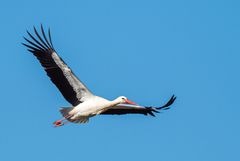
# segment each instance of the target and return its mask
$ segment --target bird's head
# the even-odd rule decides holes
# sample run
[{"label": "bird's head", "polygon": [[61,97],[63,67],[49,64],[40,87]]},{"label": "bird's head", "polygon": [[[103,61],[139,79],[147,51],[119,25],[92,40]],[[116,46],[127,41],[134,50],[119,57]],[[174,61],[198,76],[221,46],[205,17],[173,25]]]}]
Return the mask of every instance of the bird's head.
[{"label": "bird's head", "polygon": [[121,96],[117,98],[117,102],[119,102],[121,104],[128,104],[137,105],[137,104],[133,102],[128,99],[126,98],[128,97],[122,96]]}]

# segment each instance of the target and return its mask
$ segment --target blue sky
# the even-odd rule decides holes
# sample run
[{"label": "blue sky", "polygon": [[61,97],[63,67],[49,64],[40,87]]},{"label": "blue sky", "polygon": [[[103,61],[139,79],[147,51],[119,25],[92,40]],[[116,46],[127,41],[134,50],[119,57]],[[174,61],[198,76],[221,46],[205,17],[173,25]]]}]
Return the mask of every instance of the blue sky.
[{"label": "blue sky", "polygon": [[[240,47],[240,2],[235,0],[208,0],[196,1],[184,0],[156,1],[152,0],[144,1],[127,0],[115,1],[108,0],[98,1],[94,0],[86,1],[38,1],[23,0],[19,1],[8,1],[2,2],[0,8],[1,28],[0,32],[1,54],[1,115],[0,119],[1,123],[0,144],[1,160],[8,161],[56,161],[79,160],[89,161],[98,160],[103,161],[144,160],[159,161],[214,161],[239,160],[240,131],[239,127],[240,117],[239,91]],[[159,114],[156,118],[137,115],[115,116],[99,116],[91,119],[89,124],[83,125],[70,124],[61,128],[53,128],[51,123],[61,117],[58,111],[59,107],[69,105],[50,81],[35,58],[21,45],[27,29],[32,32],[32,26],[40,27],[41,22],[46,27],[51,27],[54,46],[59,54],[85,84],[97,95],[112,99],[120,95],[124,95],[141,105],[163,105],[173,93],[178,97],[171,110]]]}]

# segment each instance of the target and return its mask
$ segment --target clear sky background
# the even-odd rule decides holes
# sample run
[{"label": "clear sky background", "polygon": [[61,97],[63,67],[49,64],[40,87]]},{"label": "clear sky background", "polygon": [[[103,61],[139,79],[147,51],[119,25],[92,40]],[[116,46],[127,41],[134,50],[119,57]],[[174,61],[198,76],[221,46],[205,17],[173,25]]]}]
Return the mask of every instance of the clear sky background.
[{"label": "clear sky background", "polygon": [[[129,160],[148,161],[235,161],[240,160],[239,152],[240,146],[240,106],[239,102],[240,76],[240,2],[236,0],[204,0],[198,1],[184,0],[180,1],[174,0],[163,1],[159,0],[126,0],[116,1],[112,0],[66,1],[53,0],[29,1],[25,0],[17,1],[1,1],[0,9],[1,79],[0,87],[1,105],[0,160],[7,161],[70,161],[74,160],[89,161],[125,161]],[[123,95],[142,105],[152,105],[159,106],[165,103],[174,93],[178,98],[170,110],[158,114],[156,118],[137,115],[115,116],[99,116],[92,118],[88,124],[80,125],[72,124],[59,128],[52,128],[52,122],[60,118],[59,107],[69,105],[50,81],[36,59],[21,44],[27,28],[31,33],[34,24],[38,29],[41,23],[46,27],[51,27],[54,46],[59,54],[72,69],[75,73],[95,94],[110,99]]]}]

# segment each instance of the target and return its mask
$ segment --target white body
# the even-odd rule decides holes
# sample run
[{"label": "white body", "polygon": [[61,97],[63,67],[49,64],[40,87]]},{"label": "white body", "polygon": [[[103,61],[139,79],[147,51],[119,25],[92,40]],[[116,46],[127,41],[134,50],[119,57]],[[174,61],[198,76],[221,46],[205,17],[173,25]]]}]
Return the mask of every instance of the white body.
[{"label": "white body", "polygon": [[85,101],[74,107],[67,108],[63,109],[60,109],[61,112],[65,118],[69,121],[76,123],[87,123],[89,120],[89,118],[102,113],[103,112],[111,108],[120,103],[124,102],[124,100],[122,100],[127,98],[122,96],[112,101],[110,101],[101,97],[93,95],[92,95],[85,98]]},{"label": "white body", "polygon": [[69,113],[70,115],[74,115],[70,118],[73,119],[77,119],[82,116],[85,117],[89,117],[94,116],[99,114],[105,110],[106,110],[115,104],[113,102],[98,96],[90,96],[92,97],[88,99],[82,103],[73,108]]}]

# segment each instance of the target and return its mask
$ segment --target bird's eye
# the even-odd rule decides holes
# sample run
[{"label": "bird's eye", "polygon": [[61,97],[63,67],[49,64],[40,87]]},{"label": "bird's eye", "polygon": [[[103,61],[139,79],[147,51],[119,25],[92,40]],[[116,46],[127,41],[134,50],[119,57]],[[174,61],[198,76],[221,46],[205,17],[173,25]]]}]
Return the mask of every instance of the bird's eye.
[{"label": "bird's eye", "polygon": [[125,100],[125,98],[121,98],[124,100]]}]

